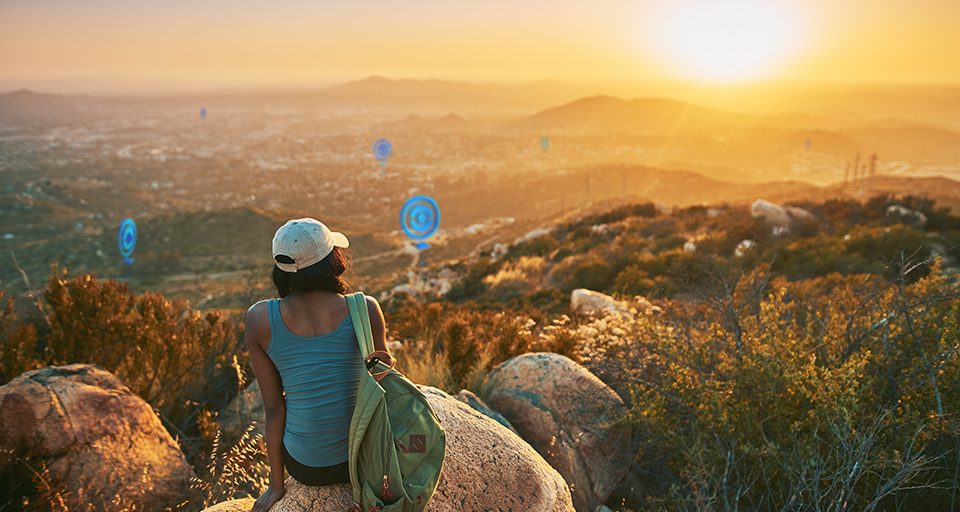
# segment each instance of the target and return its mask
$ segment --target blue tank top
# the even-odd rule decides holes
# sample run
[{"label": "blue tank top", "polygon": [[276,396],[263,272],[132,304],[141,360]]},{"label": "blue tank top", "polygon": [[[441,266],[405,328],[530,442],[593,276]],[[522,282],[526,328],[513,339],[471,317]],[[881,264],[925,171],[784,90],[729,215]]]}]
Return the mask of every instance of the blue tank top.
[{"label": "blue tank top", "polygon": [[360,373],[364,367],[350,315],[332,332],[319,336],[299,336],[289,331],[281,318],[278,299],[269,300],[269,315],[271,339],[267,352],[278,370],[285,395],[286,418],[283,442],[290,455],[301,464],[317,467],[332,466],[345,462],[348,457],[348,430],[355,405]]}]

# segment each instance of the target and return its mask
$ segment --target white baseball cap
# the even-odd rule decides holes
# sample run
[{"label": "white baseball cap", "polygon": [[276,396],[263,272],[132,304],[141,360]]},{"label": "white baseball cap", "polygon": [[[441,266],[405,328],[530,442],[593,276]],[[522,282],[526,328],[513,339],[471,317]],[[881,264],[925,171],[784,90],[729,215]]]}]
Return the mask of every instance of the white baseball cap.
[{"label": "white baseball cap", "polygon": [[[282,271],[294,273],[301,269],[308,267],[320,261],[329,255],[335,247],[348,248],[349,240],[341,233],[331,231],[327,226],[313,218],[302,218],[290,220],[278,229],[272,241],[272,250],[276,265]],[[281,254],[293,259],[293,263],[283,263],[275,260]]]}]

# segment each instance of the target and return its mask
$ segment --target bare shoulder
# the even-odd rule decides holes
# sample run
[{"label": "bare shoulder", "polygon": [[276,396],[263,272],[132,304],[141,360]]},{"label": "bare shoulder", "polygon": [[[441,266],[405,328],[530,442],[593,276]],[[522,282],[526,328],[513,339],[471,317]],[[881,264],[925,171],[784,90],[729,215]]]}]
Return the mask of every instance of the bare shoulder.
[{"label": "bare shoulder", "polygon": [[377,312],[381,312],[381,308],[378,301],[375,297],[369,295],[365,295],[365,297],[369,311],[372,313]]},{"label": "bare shoulder", "polygon": [[262,342],[265,338],[269,338],[269,300],[261,300],[248,308],[245,319],[245,340],[248,344],[255,343],[262,346]]},{"label": "bare shoulder", "polygon": [[246,315],[247,322],[252,320],[265,319],[268,317],[269,311],[269,300],[262,300],[255,303],[248,308]]}]

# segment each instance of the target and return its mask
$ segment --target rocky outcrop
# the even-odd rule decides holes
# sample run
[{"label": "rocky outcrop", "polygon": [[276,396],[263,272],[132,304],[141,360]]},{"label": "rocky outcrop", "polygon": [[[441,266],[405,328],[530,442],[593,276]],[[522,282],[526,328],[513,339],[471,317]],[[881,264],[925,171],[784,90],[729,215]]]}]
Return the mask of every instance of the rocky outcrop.
[{"label": "rocky outcrop", "polygon": [[[421,387],[441,422],[446,434],[446,456],[437,491],[426,508],[428,512],[503,510],[539,512],[565,512],[573,510],[570,492],[561,476],[527,443],[495,422],[445,393],[434,388]],[[270,512],[344,512],[350,505],[350,485],[342,485],[319,487],[306,487],[288,478],[286,495],[272,508]],[[231,501],[219,504],[205,510],[219,512],[248,511],[253,503],[252,499]]]},{"label": "rocky outcrop", "polygon": [[618,300],[608,295],[588,289],[581,288],[571,291],[570,309],[575,313],[593,315],[605,315],[609,314],[618,315],[630,319],[634,318],[637,312],[648,315],[662,312],[661,308],[642,296],[634,296],[631,302]]},{"label": "rocky outcrop", "polygon": [[488,417],[494,420],[515,433],[517,432],[507,419],[501,414],[487,406],[475,393],[465,389],[459,392],[455,398],[466,404],[475,410]]},{"label": "rocky outcrop", "polygon": [[177,445],[162,425],[157,415],[145,401],[134,394],[109,372],[90,365],[74,364],[69,366],[49,367],[25,373],[0,388],[0,449],[10,450],[37,463],[41,462],[46,466],[55,485],[63,489],[67,507],[71,509],[121,510],[136,509],[162,510],[182,502],[194,474]]},{"label": "rocky outcrop", "polygon": [[571,310],[576,313],[591,314],[602,313],[622,315],[628,317],[632,317],[629,304],[623,301],[619,301],[608,295],[598,292],[582,288],[572,290],[570,302]]},{"label": "rocky outcrop", "polygon": [[380,296],[382,301],[389,300],[400,294],[405,294],[414,297],[441,297],[450,291],[452,285],[456,278],[456,274],[446,268],[446,272],[442,271],[435,276],[430,276],[420,273],[409,271],[405,274],[408,282],[394,286],[389,293]]},{"label": "rocky outcrop", "polygon": [[921,212],[909,209],[901,205],[890,205],[886,211],[886,216],[889,217],[899,219],[911,225],[918,227],[924,227],[927,221],[926,215]]},{"label": "rocky outcrop", "polygon": [[815,223],[815,217],[809,212],[801,208],[788,206],[782,206],[762,199],[758,199],[751,204],[751,213],[752,217],[764,220],[776,227],[781,228],[781,231],[797,227],[801,225],[810,225]]},{"label": "rocky outcrop", "polygon": [[585,368],[564,356],[548,353],[532,353],[515,357],[497,366],[484,382],[482,395],[487,404],[505,416],[517,430],[569,483],[576,508],[580,511],[593,511],[606,500],[629,468],[632,458],[629,426],[614,423],[626,411],[623,401],[613,390]]}]

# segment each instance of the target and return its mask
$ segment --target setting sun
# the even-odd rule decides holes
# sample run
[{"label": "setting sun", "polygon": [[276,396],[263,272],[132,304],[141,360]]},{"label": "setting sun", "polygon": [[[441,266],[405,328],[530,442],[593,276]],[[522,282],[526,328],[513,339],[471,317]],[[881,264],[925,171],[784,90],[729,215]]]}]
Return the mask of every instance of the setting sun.
[{"label": "setting sun", "polygon": [[798,12],[785,2],[771,2],[760,0],[738,0],[726,2],[707,2],[695,0],[680,0],[665,4],[651,21],[654,27],[652,35],[656,50],[678,73],[694,78],[715,81],[732,81],[760,77],[769,74],[797,49],[801,23]]}]

